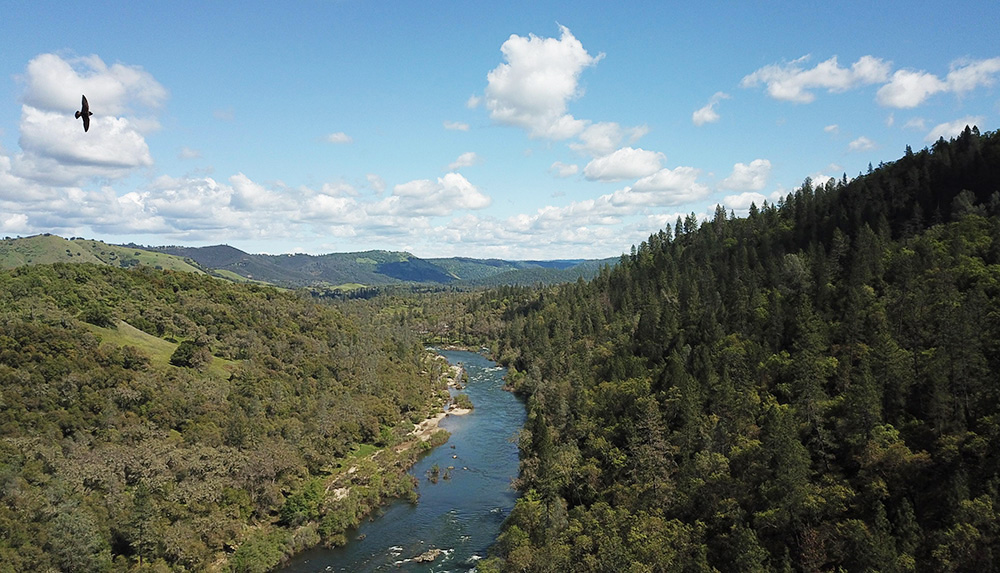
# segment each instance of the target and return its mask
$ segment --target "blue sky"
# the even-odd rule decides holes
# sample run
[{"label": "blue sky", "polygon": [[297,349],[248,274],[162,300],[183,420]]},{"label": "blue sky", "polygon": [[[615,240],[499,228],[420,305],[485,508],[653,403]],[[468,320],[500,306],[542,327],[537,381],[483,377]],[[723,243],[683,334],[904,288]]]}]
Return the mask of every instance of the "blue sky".
[{"label": "blue sky", "polygon": [[[0,3],[0,237],[47,233],[153,245],[231,245],[250,252],[316,254],[374,249],[405,250],[422,257],[589,258],[617,256],[685,213],[710,214],[718,203],[742,215],[751,202],[776,201],[805,180],[850,177],[901,156],[906,145],[920,149],[973,123],[983,131],[996,130],[1000,113],[1000,4],[992,1],[914,2],[704,2],[675,6],[667,2],[392,2],[347,0],[273,3],[175,2]],[[94,115],[88,133],[72,115],[86,93]]]}]

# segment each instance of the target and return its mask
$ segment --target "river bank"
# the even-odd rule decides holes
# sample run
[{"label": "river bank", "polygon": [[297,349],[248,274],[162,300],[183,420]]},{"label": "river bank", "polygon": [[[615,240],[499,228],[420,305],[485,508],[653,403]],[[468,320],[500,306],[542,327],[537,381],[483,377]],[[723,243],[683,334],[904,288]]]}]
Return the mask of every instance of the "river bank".
[{"label": "river bank", "polygon": [[[459,416],[466,415],[472,412],[472,408],[459,407],[452,396],[445,404],[442,411],[415,425],[412,435],[422,442],[429,441],[435,432],[439,430],[441,421],[450,416]],[[447,378],[447,388],[452,389],[464,389],[463,376],[465,372],[464,367],[459,364],[449,364],[449,370],[450,374]]]},{"label": "river bank", "polygon": [[302,553],[318,548],[331,548],[347,544],[353,536],[351,532],[367,520],[371,520],[385,505],[400,500],[404,503],[416,503],[418,480],[406,472],[429,451],[449,441],[449,432],[440,425],[447,418],[468,413],[455,406],[451,389],[461,386],[461,373],[437,352],[427,359],[425,372],[438,377],[423,411],[427,417],[416,422],[407,431],[406,420],[381,436],[382,445],[362,444],[332,466],[325,468],[325,475],[308,476],[292,491],[284,491],[284,508],[250,527],[242,543],[212,564],[210,571],[244,570],[252,561],[254,570],[271,569],[295,560]]},{"label": "river bank", "polygon": [[[366,520],[350,531],[346,545],[333,548],[316,548],[297,557],[282,570],[288,573],[310,573],[322,571],[345,571],[358,572],[451,570],[471,568],[479,558],[485,557],[516,497],[510,481],[517,476],[518,460],[516,442],[512,440],[523,425],[525,413],[523,402],[502,389],[504,370],[478,353],[442,350],[442,354],[453,364],[448,378],[462,380],[453,366],[464,363],[469,382],[463,390],[475,405],[475,409],[467,412],[453,407],[444,408],[434,416],[415,425],[412,437],[436,435],[436,430],[452,433],[445,446],[426,450],[409,470],[409,475],[418,482],[419,502],[393,501],[375,510],[374,520]],[[451,395],[458,394],[460,386],[452,386]]]}]

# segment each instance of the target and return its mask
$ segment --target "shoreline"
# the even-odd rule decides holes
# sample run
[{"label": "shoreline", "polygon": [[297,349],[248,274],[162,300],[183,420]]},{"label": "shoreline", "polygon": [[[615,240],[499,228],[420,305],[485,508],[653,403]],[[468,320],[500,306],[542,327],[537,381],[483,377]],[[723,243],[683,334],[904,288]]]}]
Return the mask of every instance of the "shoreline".
[{"label": "shoreline", "polygon": [[[397,472],[405,476],[423,454],[447,442],[451,434],[440,426],[441,421],[450,416],[459,416],[471,413],[472,408],[459,408],[450,394],[445,400],[438,385],[434,396],[441,401],[433,414],[418,423],[413,423],[413,429],[397,444],[388,448],[379,450],[344,465],[340,471],[325,480],[325,494],[334,502],[340,502],[351,496],[359,480],[363,481],[365,472]],[[333,547],[349,543],[348,533],[364,519],[371,518],[378,508],[397,499],[406,499],[407,495],[397,491],[396,495],[376,496],[375,503],[362,515],[357,515],[356,520],[341,532],[324,541],[300,547],[295,551],[286,555],[276,570],[283,570],[298,553],[320,546]],[[446,363],[439,379],[444,381],[447,389],[462,389],[461,381],[465,373],[462,365],[449,363],[441,354],[431,351],[435,356]],[[416,500],[415,489],[411,493],[411,502]],[[411,478],[415,487],[416,478]],[[306,526],[301,524],[298,529]]]},{"label": "shoreline", "polygon": [[[445,404],[443,410],[419,423],[414,424],[414,428],[410,434],[418,438],[421,442],[425,442],[431,439],[432,435],[439,430],[444,430],[440,426],[440,422],[449,416],[453,415],[457,416],[466,415],[472,412],[472,408],[461,408],[456,405],[451,397]],[[447,376],[447,386],[450,390],[452,388],[461,389],[459,381],[464,373],[464,367],[459,364],[449,364],[447,369],[451,376]],[[400,451],[406,450],[403,447]]]}]

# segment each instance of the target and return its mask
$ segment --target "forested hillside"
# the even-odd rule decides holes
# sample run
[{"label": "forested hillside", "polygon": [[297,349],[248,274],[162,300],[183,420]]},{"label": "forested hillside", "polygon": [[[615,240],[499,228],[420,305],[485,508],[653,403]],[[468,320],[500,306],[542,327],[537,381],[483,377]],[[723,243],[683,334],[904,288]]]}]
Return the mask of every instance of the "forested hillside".
[{"label": "forested hillside", "polygon": [[484,571],[996,571],[1000,554],[1000,135],[968,129],[958,138],[903,157],[855,179],[814,186],[809,182],[777,204],[752,208],[747,218],[735,219],[722,210],[702,225],[692,216],[656,234],[594,280],[542,291],[518,307],[484,296],[482,304],[506,309],[506,330],[497,348],[516,389],[529,395],[529,420],[522,436],[521,497],[495,549],[500,558],[481,565]]},{"label": "forested hillside", "polygon": [[[187,273],[158,271],[145,267],[128,270],[90,264],[54,264],[0,271],[0,571],[214,570],[265,571],[287,554],[321,542],[344,543],[343,532],[387,496],[410,495],[413,480],[404,474],[407,454],[394,446],[439,404],[443,366],[428,356],[419,338],[357,308],[352,317],[291,293]],[[378,467],[370,458],[378,450]]]}]

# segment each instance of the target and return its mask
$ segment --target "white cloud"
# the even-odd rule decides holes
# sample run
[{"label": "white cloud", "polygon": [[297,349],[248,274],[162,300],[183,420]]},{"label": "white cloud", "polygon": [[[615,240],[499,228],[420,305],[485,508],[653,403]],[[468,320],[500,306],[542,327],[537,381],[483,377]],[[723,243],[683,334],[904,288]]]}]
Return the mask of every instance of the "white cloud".
[{"label": "white cloud", "polygon": [[710,191],[706,185],[696,182],[701,173],[697,168],[681,166],[674,169],[665,168],[639,180],[631,187],[615,192],[614,201],[619,204],[642,204],[652,206],[678,205],[692,202],[706,197]]},{"label": "white cloud", "polygon": [[468,131],[470,126],[466,123],[453,121],[444,121],[443,125],[446,130],[459,131]]},{"label": "white cloud", "polygon": [[286,206],[290,207],[289,203],[279,194],[253,181],[241,172],[228,178],[234,192],[230,195],[230,203],[238,209],[246,211],[253,210],[266,210],[274,213],[283,210]]},{"label": "white cloud", "polygon": [[16,158],[16,171],[22,177],[52,184],[75,185],[89,178],[117,179],[126,176],[137,168],[150,166],[154,163],[144,138],[126,118],[105,117],[91,118],[91,129],[87,133],[69,116],[24,105],[22,109],[20,145],[23,152]]},{"label": "white cloud", "polygon": [[713,95],[705,106],[692,113],[692,122],[698,126],[718,121],[721,116],[715,111],[715,107],[721,100],[731,98],[728,94],[720,91]]},{"label": "white cloud", "polygon": [[579,135],[579,143],[569,143],[570,149],[596,157],[610,154],[618,148],[622,140],[628,137],[629,143],[634,143],[648,133],[649,129],[646,125],[629,128],[624,128],[615,122],[600,122],[587,125]]},{"label": "white cloud", "polygon": [[333,144],[348,144],[353,142],[353,138],[342,131],[328,134],[325,138],[326,141]]},{"label": "white cloud", "polygon": [[550,172],[561,178],[566,178],[577,174],[579,170],[578,164],[566,164],[556,161],[550,167]]},{"label": "white cloud", "polygon": [[926,119],[917,117],[909,119],[903,126],[906,129],[910,129],[920,131],[926,130]]},{"label": "white cloud", "polygon": [[492,202],[491,198],[483,193],[459,173],[448,173],[435,181],[429,180],[416,180],[395,186],[391,196],[371,207],[368,212],[373,215],[438,216],[448,215],[457,210],[478,210],[489,206]]},{"label": "white cloud", "polygon": [[742,163],[738,163],[734,165],[732,174],[722,181],[721,187],[732,190],[741,191],[758,191],[762,189],[766,186],[768,177],[772,166],[769,160],[765,159],[754,159],[749,165]]},{"label": "white cloud", "polygon": [[455,171],[463,167],[466,167],[474,165],[480,162],[480,159],[475,152],[464,152],[457,159],[448,166],[449,171]]},{"label": "white cloud", "polygon": [[[149,114],[156,113],[167,97],[167,92],[150,74],[139,67],[119,63],[109,67],[97,56],[65,59],[55,54],[39,54],[28,63],[25,74],[17,78],[24,86],[19,140],[21,152],[14,157],[12,171],[22,178],[54,185],[80,185],[83,181],[95,178],[112,180],[127,176],[136,169],[152,166],[153,160],[143,134],[159,129],[159,121]],[[86,94],[92,113],[89,133],[83,131],[81,122],[73,116],[80,107],[81,94]]]},{"label": "white cloud", "polygon": [[874,141],[865,136],[861,136],[850,142],[848,146],[848,151],[853,152],[861,152],[875,149],[876,145]]},{"label": "white cloud", "polygon": [[470,109],[476,108],[480,105],[481,101],[481,97],[477,95],[471,95],[466,102],[466,107]]},{"label": "white cloud", "polygon": [[766,196],[756,192],[749,191],[738,194],[726,196],[722,199],[722,204],[730,209],[741,214],[746,214],[749,210],[751,204],[761,207],[763,202],[767,200]]},{"label": "white cloud", "polygon": [[38,55],[29,62],[23,79],[25,84],[23,102],[28,106],[47,111],[72,112],[79,109],[81,94],[87,95],[95,119],[102,116],[121,115],[135,115],[137,109],[155,109],[160,107],[167,98],[167,91],[147,72],[140,67],[117,63],[109,67],[97,55],[66,59],[51,53]]},{"label": "white cloud", "polygon": [[910,108],[917,107],[932,95],[947,90],[947,84],[934,75],[926,72],[915,72],[907,70],[898,70],[892,76],[891,81],[879,89],[876,96],[879,104],[890,107],[901,108]]},{"label": "white cloud", "polygon": [[973,90],[980,86],[992,86],[995,82],[995,77],[1000,71],[1000,57],[984,60],[960,60],[952,63],[951,68],[946,78],[947,84],[951,91],[961,94]]},{"label": "white cloud", "polygon": [[806,70],[802,65],[810,58],[806,56],[788,63],[767,65],[744,77],[740,85],[745,88],[765,85],[767,94],[774,99],[799,103],[809,103],[815,99],[814,89],[826,89],[831,92],[842,92],[864,85],[884,82],[889,74],[890,64],[880,59],[867,55],[862,57],[848,68],[840,67],[835,56]]},{"label": "white cloud", "polygon": [[4,214],[0,215],[0,232],[7,233],[11,233],[15,234],[25,232],[30,228],[28,225],[28,218],[25,214],[19,213],[13,214]]},{"label": "white cloud", "polygon": [[612,181],[631,179],[648,176],[660,170],[665,157],[663,153],[644,150],[639,148],[624,147],[610,154],[592,160],[584,169],[584,175],[589,180]]},{"label": "white cloud", "polygon": [[966,126],[977,126],[983,122],[984,118],[981,116],[966,116],[966,117],[937,125],[925,136],[924,141],[929,143],[934,142],[943,137],[946,140],[956,137],[963,132]]},{"label": "white cloud", "polygon": [[200,151],[185,146],[181,148],[178,154],[178,159],[197,159],[201,157]]},{"label": "white cloud", "polygon": [[832,133],[834,134],[839,133],[839,127],[837,124],[833,124],[825,127],[824,126],[824,131],[827,133]]},{"label": "white cloud", "polygon": [[992,86],[996,80],[996,75],[1000,73],[1000,57],[983,60],[959,60],[952,62],[949,72],[943,80],[936,75],[925,71],[899,70],[892,75],[891,81],[877,91],[877,100],[881,105],[898,108],[913,108],[922,104],[933,95],[944,92],[950,92],[962,95],[981,86]]},{"label": "white cloud", "polygon": [[604,55],[591,56],[566,27],[560,26],[561,38],[540,38],[532,34],[527,37],[513,35],[500,47],[506,61],[488,73],[485,94],[485,103],[493,121],[526,129],[531,137],[559,140],[570,138],[582,132],[587,124],[567,113],[568,102],[581,94],[577,80],[584,69],[597,63]]}]

